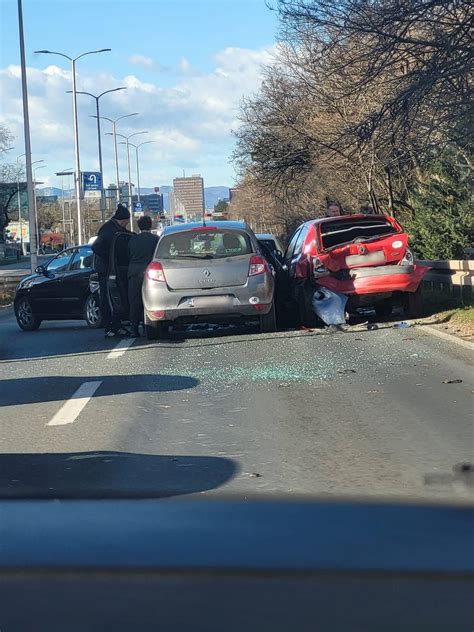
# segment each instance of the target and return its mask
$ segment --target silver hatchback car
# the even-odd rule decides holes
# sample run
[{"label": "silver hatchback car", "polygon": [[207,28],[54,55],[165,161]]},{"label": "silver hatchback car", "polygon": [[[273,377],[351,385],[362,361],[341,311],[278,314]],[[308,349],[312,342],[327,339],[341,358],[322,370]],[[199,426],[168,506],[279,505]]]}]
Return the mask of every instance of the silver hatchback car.
[{"label": "silver hatchback car", "polygon": [[220,221],[207,225],[200,223],[175,225],[165,228],[152,261],[146,271],[142,292],[146,333],[149,339],[157,339],[164,334],[171,322],[190,322],[209,319],[227,321],[236,318],[259,317],[262,332],[274,331],[276,326],[273,271],[261,253],[257,239],[249,227],[242,222]]}]

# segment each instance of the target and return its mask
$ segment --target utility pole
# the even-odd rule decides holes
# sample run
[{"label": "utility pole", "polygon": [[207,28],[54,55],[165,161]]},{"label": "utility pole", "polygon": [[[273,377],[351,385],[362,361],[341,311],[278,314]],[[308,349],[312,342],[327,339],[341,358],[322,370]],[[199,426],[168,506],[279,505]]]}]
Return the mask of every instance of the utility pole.
[{"label": "utility pole", "polygon": [[31,145],[29,119],[28,97],[27,84],[23,21],[22,0],[18,0],[19,41],[20,45],[21,70],[22,88],[23,114],[26,169],[28,200],[29,229],[30,237],[30,265],[31,271],[33,274],[37,266],[37,245],[36,222],[34,199],[32,166],[31,159]]}]

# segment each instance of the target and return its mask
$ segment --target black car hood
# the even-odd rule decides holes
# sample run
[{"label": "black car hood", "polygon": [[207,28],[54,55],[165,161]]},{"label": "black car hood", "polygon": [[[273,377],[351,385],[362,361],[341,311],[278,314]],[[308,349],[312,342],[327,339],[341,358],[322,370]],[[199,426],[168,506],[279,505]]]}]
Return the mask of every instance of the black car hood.
[{"label": "black car hood", "polygon": [[44,281],[51,280],[42,274],[33,273],[22,278],[18,285],[18,289],[21,289],[33,286],[43,282]]}]

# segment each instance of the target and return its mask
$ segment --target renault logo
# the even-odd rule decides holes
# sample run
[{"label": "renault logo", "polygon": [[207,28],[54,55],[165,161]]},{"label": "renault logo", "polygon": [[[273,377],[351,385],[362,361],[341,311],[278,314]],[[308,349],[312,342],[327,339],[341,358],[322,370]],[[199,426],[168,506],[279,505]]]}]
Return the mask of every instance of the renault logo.
[{"label": "renault logo", "polygon": [[203,275],[208,278],[211,276],[211,271],[207,269],[206,268],[203,272]]}]

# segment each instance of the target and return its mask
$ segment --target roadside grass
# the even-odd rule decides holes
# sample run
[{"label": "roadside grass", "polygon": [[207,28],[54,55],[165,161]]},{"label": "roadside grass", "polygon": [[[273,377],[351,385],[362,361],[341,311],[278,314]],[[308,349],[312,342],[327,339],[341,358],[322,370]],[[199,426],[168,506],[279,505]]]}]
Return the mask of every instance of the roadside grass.
[{"label": "roadside grass", "polygon": [[0,288],[0,307],[5,307],[11,305],[13,302],[14,294],[14,290],[10,291],[2,290]]},{"label": "roadside grass", "polygon": [[427,290],[423,292],[423,302],[425,314],[429,319],[430,323],[444,325],[453,332],[468,336],[474,336],[474,299],[472,295],[461,296],[460,294],[455,295],[438,290]]}]

